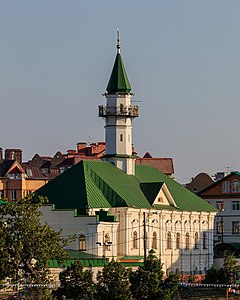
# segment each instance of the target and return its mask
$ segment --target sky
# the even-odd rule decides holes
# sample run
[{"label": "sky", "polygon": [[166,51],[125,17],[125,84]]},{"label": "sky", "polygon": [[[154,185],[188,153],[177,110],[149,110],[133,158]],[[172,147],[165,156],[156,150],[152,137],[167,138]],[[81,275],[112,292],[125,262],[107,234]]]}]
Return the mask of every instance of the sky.
[{"label": "sky", "polygon": [[76,149],[76,143],[82,141],[93,142],[104,141],[104,120],[98,117],[98,105],[105,104],[105,99],[102,95],[106,90],[116,53],[116,31],[118,27],[121,35],[121,53],[134,96],[133,101],[140,101],[140,116],[133,122],[133,140],[136,152],[141,156],[148,151],[155,157],[173,157],[176,180],[185,183],[201,172],[212,174],[221,171],[240,170],[239,152],[240,144],[239,134],[240,88],[240,20],[239,16],[240,1],[204,0],[199,1],[191,0],[143,0],[100,0],[40,0],[0,0],[0,148],[22,148],[24,161],[30,160],[36,154],[53,156],[58,150],[64,153],[69,149]]}]

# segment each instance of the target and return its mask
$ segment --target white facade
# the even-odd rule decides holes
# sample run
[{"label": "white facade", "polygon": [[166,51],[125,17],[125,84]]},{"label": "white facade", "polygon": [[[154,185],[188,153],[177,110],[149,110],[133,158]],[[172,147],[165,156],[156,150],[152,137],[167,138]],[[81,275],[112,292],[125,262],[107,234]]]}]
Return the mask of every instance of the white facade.
[{"label": "white facade", "polygon": [[[132,119],[127,113],[131,107],[131,95],[129,94],[125,95],[117,94],[112,95],[106,94],[107,104],[108,109],[111,109],[117,113],[114,115],[108,115],[106,118],[105,131],[106,151],[106,155],[121,154],[132,155]],[[126,115],[123,114],[126,110]],[[119,115],[117,115],[119,109]]]},{"label": "white facade", "polygon": [[206,201],[215,207],[219,209],[219,213],[216,215],[215,222],[214,239],[215,245],[218,243],[240,243],[240,198],[236,197],[231,199],[227,198],[224,198],[220,198],[210,199],[206,199]]},{"label": "white facade", "polygon": [[[47,206],[42,209],[44,213],[43,220],[47,222],[54,230],[58,230],[62,229],[62,236],[76,235],[76,241],[69,245],[68,248],[85,251],[89,253],[108,258],[120,259],[124,256],[140,256],[143,258],[144,253],[143,240],[144,231],[143,218],[143,212],[145,212],[146,219],[147,251],[154,249],[157,255],[161,260],[163,264],[163,270],[167,273],[171,272],[175,273],[186,274],[204,273],[213,263],[213,226],[215,213],[159,210],[153,209],[142,209],[118,207],[109,209],[109,215],[116,215],[116,222],[99,222],[95,215],[95,210],[89,210],[89,216],[74,216],[74,211],[56,210],[52,210],[51,206]],[[85,247],[81,248],[83,245],[80,238],[85,237]]]},{"label": "white facade", "polygon": [[104,160],[113,163],[114,165],[128,174],[135,175],[135,159],[132,155],[132,121],[134,117],[138,116],[138,106],[131,106],[131,94],[106,94],[107,103],[106,107],[100,106],[100,116],[105,117],[105,135],[106,147],[105,156]]}]

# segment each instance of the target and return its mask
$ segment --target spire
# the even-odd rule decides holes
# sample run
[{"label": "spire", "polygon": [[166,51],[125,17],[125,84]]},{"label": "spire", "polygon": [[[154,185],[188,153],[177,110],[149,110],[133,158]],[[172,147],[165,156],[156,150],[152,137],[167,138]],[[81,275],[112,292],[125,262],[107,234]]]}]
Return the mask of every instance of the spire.
[{"label": "spire", "polygon": [[124,94],[129,94],[131,90],[131,88],[123,63],[120,52],[120,34],[118,29],[117,32],[117,53],[115,61],[113,68],[107,87],[107,92],[110,94],[117,94],[115,93]]},{"label": "spire", "polygon": [[120,42],[120,33],[118,28],[117,31],[117,53],[121,54],[120,53],[120,47],[121,49]]}]

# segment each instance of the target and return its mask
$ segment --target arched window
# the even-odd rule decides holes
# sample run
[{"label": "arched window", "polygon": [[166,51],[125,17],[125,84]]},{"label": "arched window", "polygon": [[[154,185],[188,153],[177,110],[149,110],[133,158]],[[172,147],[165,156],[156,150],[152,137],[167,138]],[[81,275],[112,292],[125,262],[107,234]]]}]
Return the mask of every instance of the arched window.
[{"label": "arched window", "polygon": [[167,249],[171,249],[171,234],[169,231],[167,234]]},{"label": "arched window", "polygon": [[188,231],[186,234],[186,249],[189,250],[190,248],[190,237]]},{"label": "arched window", "polygon": [[133,249],[138,249],[138,236],[137,231],[134,231],[133,234]]},{"label": "arched window", "polygon": [[152,244],[152,248],[155,249],[157,249],[157,233],[155,232],[153,232]]},{"label": "arched window", "polygon": [[240,181],[239,180],[235,180],[233,181],[232,182],[232,192],[235,193],[240,192]]},{"label": "arched window", "polygon": [[177,233],[176,238],[176,249],[180,249],[180,233]]},{"label": "arched window", "polygon": [[80,235],[79,238],[79,250],[82,251],[86,251],[86,239],[85,235]]},{"label": "arched window", "polygon": [[112,243],[110,241],[110,237],[108,233],[107,232],[104,236],[104,244],[103,245],[105,250],[110,250],[110,246]]},{"label": "arched window", "polygon": [[202,238],[203,240],[203,249],[207,249],[207,236],[206,232],[203,232]]},{"label": "arched window", "polygon": [[199,241],[199,237],[198,232],[195,232],[194,240],[195,244],[194,242],[195,249],[198,249],[199,245],[198,246]]}]

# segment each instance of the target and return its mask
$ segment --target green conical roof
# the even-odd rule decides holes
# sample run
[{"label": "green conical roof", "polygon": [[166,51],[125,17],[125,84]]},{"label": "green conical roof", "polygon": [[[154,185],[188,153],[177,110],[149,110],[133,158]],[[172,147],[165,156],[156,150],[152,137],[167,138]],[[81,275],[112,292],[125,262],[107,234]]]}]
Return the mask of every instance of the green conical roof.
[{"label": "green conical roof", "polygon": [[126,94],[130,93],[131,89],[131,87],[126,73],[122,59],[120,53],[118,52],[116,57],[112,72],[107,87],[107,92],[110,94],[120,93],[121,94]]}]

